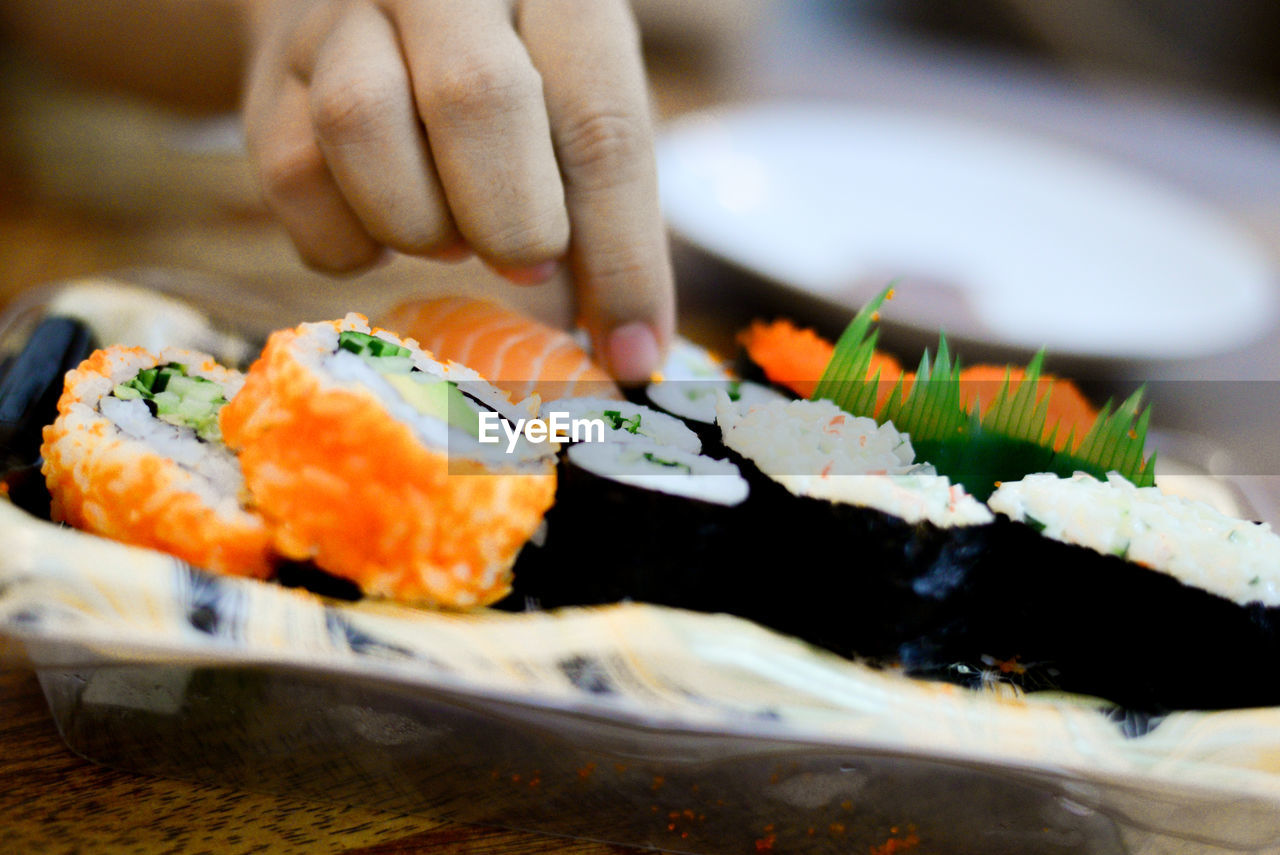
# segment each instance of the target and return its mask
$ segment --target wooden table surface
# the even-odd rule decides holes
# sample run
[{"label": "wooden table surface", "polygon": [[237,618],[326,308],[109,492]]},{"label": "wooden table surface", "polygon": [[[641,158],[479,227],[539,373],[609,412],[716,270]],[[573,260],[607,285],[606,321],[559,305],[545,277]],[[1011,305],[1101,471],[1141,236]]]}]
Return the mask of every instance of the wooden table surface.
[{"label": "wooden table surface", "polygon": [[405,853],[560,853],[582,855],[631,852],[623,848],[508,831],[448,823],[354,807],[337,806],[138,775],[101,767],[70,752],[59,737],[34,674],[22,667],[0,667],[0,852],[46,853],[236,853]]}]

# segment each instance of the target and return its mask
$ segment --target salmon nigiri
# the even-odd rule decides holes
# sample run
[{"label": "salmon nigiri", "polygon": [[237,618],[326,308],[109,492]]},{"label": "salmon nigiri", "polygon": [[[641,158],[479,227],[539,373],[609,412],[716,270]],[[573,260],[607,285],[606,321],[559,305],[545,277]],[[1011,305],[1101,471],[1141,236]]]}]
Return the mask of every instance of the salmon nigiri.
[{"label": "salmon nigiri", "polygon": [[481,299],[458,295],[424,300],[411,300],[394,307],[383,320],[382,326],[414,339],[439,360],[451,360],[470,368],[518,401],[536,392],[544,402],[569,397],[604,397],[622,399],[621,392],[608,373],[594,363],[586,351],[565,331],[553,328],[515,310]]}]

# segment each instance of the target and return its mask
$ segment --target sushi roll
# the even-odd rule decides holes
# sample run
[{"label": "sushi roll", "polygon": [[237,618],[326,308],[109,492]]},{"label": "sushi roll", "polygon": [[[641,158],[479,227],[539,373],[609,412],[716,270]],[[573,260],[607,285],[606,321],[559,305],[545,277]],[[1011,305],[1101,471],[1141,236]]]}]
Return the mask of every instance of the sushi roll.
[{"label": "sushi roll", "polygon": [[846,656],[887,664],[899,662],[902,647],[935,630],[956,608],[968,567],[977,559],[983,541],[978,534],[993,518],[986,506],[915,458],[909,439],[891,425],[851,416],[829,402],[799,400],[742,408],[721,394],[717,407],[725,444],[752,486],[741,536],[751,563],[744,566],[740,583],[756,593],[738,605],[741,615]]},{"label": "sushi roll", "polygon": [[593,362],[587,351],[567,332],[546,325],[526,315],[493,302],[460,295],[424,300],[413,300],[398,305],[382,319],[382,325],[413,338],[438,359],[466,364],[518,401],[536,394],[544,401],[566,397],[601,397],[621,400],[622,394],[609,374]]},{"label": "sushi roll", "polygon": [[1081,473],[1068,478],[1041,473],[1001,484],[988,501],[1000,517],[984,559],[969,581],[981,592],[968,644],[997,659],[1036,667],[1062,690],[1101,697],[1131,709],[1157,713],[1170,710],[1268,706],[1280,703],[1280,680],[1275,679],[1280,650],[1280,537],[1266,525],[1230,518],[1206,504],[1162,493],[1157,487],[1136,487],[1115,473],[1103,481]]},{"label": "sushi roll", "polygon": [[702,455],[689,449],[640,438],[577,443],[568,447],[562,460],[556,506],[549,512],[544,537],[524,549],[516,566],[513,596],[503,606],[515,610],[637,601],[707,612],[733,611],[730,595],[737,570],[738,513],[748,494],[748,485],[734,464]]},{"label": "sushi roll", "polygon": [[244,377],[199,353],[172,348],[154,354],[144,349],[116,346],[96,351],[67,375],[56,420],[43,431],[42,468],[51,497],[51,518],[118,541],[165,551],[211,571],[264,578],[271,574],[274,560],[270,534],[261,516],[244,504],[244,482],[237,460],[222,442],[218,424],[219,410],[240,390]]},{"label": "sushi roll", "polygon": [[519,610],[531,605],[543,608],[610,603],[631,600],[708,611],[717,611],[730,558],[725,551],[733,529],[736,509],[746,497],[748,488],[735,465],[700,454],[700,438],[677,418],[640,404],[603,398],[570,398],[546,403],[542,415],[600,427],[566,444],[560,455],[557,499],[540,537],[522,552],[515,570],[514,596],[502,606]]},{"label": "sushi roll", "polygon": [[654,408],[680,419],[698,435],[706,453],[716,456],[723,456],[720,431],[716,424],[716,402],[718,393],[723,392],[733,401],[747,407],[773,400],[782,400],[785,396],[767,386],[740,378],[710,351],[683,338],[678,338],[673,343],[663,365],[651,381],[643,387],[643,401]]},{"label": "sushi roll", "polygon": [[221,427],[229,445],[238,452],[249,490],[271,527],[277,550],[291,560],[310,560],[327,573],[355,582],[365,594],[435,607],[466,608],[488,604],[508,593],[515,554],[538,528],[555,492],[554,443],[533,443],[522,435],[512,442],[484,442],[485,423],[516,423],[533,414],[511,405],[504,394],[461,365],[440,363],[409,340],[370,327],[361,315],[352,314],[340,321],[310,323],[274,333],[247,375],[243,390],[221,412]]}]

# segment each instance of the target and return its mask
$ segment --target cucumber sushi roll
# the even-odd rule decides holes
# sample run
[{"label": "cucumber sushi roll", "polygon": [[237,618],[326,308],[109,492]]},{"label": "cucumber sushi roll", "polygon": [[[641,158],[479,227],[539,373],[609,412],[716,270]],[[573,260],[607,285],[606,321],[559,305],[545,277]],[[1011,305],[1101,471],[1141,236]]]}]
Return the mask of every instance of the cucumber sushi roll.
[{"label": "cucumber sushi roll", "polygon": [[684,339],[677,339],[672,345],[664,364],[653,380],[644,387],[644,396],[648,404],[683,421],[698,435],[705,453],[720,457],[723,452],[719,429],[716,424],[716,402],[718,393],[723,392],[732,400],[746,406],[784,399],[783,395],[766,386],[740,378],[710,351]]},{"label": "cucumber sushi roll", "polygon": [[240,390],[244,377],[202,354],[170,347],[156,354],[141,348],[112,347],[96,351],[67,375],[55,422],[44,429],[42,470],[51,495],[51,518],[118,541],[165,551],[210,571],[266,578],[274,565],[270,534],[261,516],[244,505],[244,481],[236,458],[223,444],[218,425],[219,410]]},{"label": "cucumber sushi roll", "polygon": [[991,655],[1038,665],[1064,690],[1101,697],[1130,708],[1153,711],[1274,705],[1280,702],[1280,638],[1280,537],[1266,525],[1230,518],[1206,504],[1162,493],[1156,486],[1139,488],[1114,473],[1104,481],[1080,473],[1071,478],[1039,473],[999,486],[988,502],[1003,518],[989,555],[973,580],[986,592],[982,598],[1001,619],[983,639]]},{"label": "cucumber sushi roll", "polygon": [[748,486],[734,464],[683,449],[642,440],[582,442],[569,446],[561,465],[557,503],[548,515],[543,539],[524,548],[516,567],[513,597],[506,605],[514,608],[604,604],[630,600],[702,611],[732,611],[732,585],[739,572],[735,562],[739,509],[748,495]]},{"label": "cucumber sushi roll", "polygon": [[272,529],[276,548],[291,560],[310,560],[326,572],[355,582],[365,594],[439,607],[464,608],[487,604],[507,594],[515,555],[540,524],[555,494],[554,443],[532,443],[522,436],[512,443],[482,441],[482,423],[492,417],[511,423],[532,415],[511,405],[504,394],[461,365],[439,363],[410,340],[370,328],[362,316],[353,314],[340,321],[311,323],[274,333],[248,373],[243,390],[221,413],[221,426],[229,445],[238,451],[249,489]]},{"label": "cucumber sushi roll", "polygon": [[780,567],[788,568],[785,585],[750,577],[746,571],[740,584],[755,588],[759,594],[741,606],[744,616],[847,656],[889,663],[897,662],[901,647],[930,632],[956,610],[967,568],[977,558],[978,532],[994,519],[987,507],[916,459],[908,437],[889,424],[849,415],[830,402],[797,400],[741,409],[722,394],[717,405],[725,443],[753,487],[742,535],[757,575],[772,575]]}]

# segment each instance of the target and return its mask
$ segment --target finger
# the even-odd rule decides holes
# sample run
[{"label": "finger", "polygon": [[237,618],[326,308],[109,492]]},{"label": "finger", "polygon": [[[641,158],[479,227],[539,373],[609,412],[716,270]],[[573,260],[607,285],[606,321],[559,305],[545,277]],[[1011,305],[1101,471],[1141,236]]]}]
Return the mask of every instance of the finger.
[{"label": "finger", "polygon": [[427,147],[426,137],[418,120],[410,82],[391,22],[372,4],[351,3],[318,50],[310,73],[309,104],[317,140],[338,188],[368,234],[381,243],[407,253],[448,255],[463,241],[453,223]]},{"label": "finger", "polygon": [[624,0],[540,0],[521,4],[516,23],[535,65],[543,75],[546,102],[564,185],[572,235],[571,257],[581,318],[614,376],[626,382],[643,382],[656,368],[674,327],[674,286],[664,226],[660,211],[646,86],[635,23]]},{"label": "finger", "polygon": [[425,124],[430,150],[457,228],[477,254],[496,268],[530,268],[561,257],[567,246],[569,229],[561,181],[542,95],[541,80],[513,28],[508,2],[501,0],[469,0],[464,4],[445,0],[383,0],[398,30],[411,75],[418,111]]},{"label": "finger", "polygon": [[331,272],[350,272],[370,265],[382,255],[381,245],[366,233],[352,209],[346,204],[326,165],[312,130],[306,89],[295,76],[283,75],[248,95],[245,113],[246,138],[251,159],[256,165],[266,205],[282,224],[303,260],[312,267]]}]

